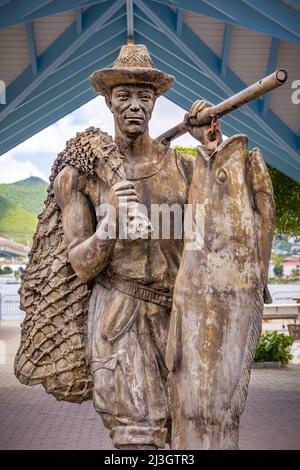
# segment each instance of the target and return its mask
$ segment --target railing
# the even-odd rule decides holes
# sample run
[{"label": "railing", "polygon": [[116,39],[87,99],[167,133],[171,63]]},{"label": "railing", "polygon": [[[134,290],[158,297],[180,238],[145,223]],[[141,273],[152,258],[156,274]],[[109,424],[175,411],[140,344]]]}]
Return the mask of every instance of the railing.
[{"label": "railing", "polygon": [[0,294],[0,320],[21,320],[24,318],[25,314],[20,310],[19,305],[20,300],[19,295],[15,294],[3,294],[5,295]]},{"label": "railing", "polygon": [[279,304],[283,303],[286,304],[288,300],[288,302],[293,303],[293,302],[291,299],[299,297],[300,299],[300,285],[298,290],[282,291],[274,292],[272,295],[272,299],[274,304]]}]

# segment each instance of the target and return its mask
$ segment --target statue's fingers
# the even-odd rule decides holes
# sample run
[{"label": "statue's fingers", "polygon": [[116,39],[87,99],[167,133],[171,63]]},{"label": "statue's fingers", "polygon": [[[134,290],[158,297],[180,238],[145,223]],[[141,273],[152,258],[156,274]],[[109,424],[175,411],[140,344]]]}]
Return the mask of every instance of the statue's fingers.
[{"label": "statue's fingers", "polygon": [[138,199],[136,195],[133,195],[129,196],[120,196],[119,199],[119,203],[123,203],[138,202]]},{"label": "statue's fingers", "polygon": [[136,196],[136,192],[135,189],[131,188],[133,189],[124,189],[116,190],[116,194],[119,196],[117,197],[122,196]]},{"label": "statue's fingers", "polygon": [[130,181],[126,180],[122,180],[112,186],[112,189],[115,191],[127,189],[131,189],[134,188],[134,183]]},{"label": "statue's fingers", "polygon": [[190,114],[190,117],[195,118],[198,112],[199,105],[200,106],[202,105],[200,104],[204,101],[202,100],[196,100],[191,107],[189,114]]}]

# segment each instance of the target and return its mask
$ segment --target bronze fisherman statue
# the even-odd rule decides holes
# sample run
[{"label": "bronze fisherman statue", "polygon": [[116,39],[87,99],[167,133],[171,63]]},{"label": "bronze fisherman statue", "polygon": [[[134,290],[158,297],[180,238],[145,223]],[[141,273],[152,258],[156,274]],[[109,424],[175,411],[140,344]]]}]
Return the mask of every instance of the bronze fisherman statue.
[{"label": "bronze fisherman statue", "polygon": [[[23,277],[21,292],[21,306],[27,313],[15,366],[17,376],[25,384],[41,383],[59,399],[79,402],[92,396],[95,408],[109,430],[114,446],[119,449],[163,449],[168,441],[173,448],[237,448],[239,418],[243,408],[256,344],[259,339],[263,300],[267,295],[266,277],[273,231],[273,203],[272,190],[266,168],[259,151],[247,152],[247,136],[235,136],[223,144],[218,122],[197,127],[197,116],[210,105],[204,101],[196,101],[189,112],[189,133],[201,143],[197,159],[185,155],[150,137],[148,125],[157,98],[172,86],[174,78],[155,69],[145,45],[128,45],[123,47],[112,68],[94,72],[91,78],[95,90],[103,95],[114,117],[115,140],[92,128],[70,140],[54,164],[46,207],[40,219],[28,267]],[[168,237],[163,236],[163,217],[159,218],[158,236],[154,237],[150,216],[153,205],[179,207]],[[188,202],[192,208],[191,213],[194,239],[187,239],[186,233],[176,237],[174,223],[183,220]],[[120,237],[120,225],[128,229],[136,222],[131,236]],[[48,265],[43,276],[34,269],[35,265]],[[147,209],[147,215],[140,213],[138,203]],[[120,221],[120,212],[125,207],[126,216]],[[196,213],[196,203],[201,211]]]}]

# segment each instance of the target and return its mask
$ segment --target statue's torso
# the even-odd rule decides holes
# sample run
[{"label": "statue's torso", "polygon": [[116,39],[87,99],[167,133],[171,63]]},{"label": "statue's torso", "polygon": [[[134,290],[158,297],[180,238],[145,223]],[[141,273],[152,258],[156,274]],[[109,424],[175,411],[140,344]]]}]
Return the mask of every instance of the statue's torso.
[{"label": "statue's torso", "polygon": [[[174,216],[183,229],[183,216],[184,206],[187,202],[189,185],[191,180],[193,163],[191,158],[182,162],[185,157],[170,148],[166,153],[161,163],[155,166],[149,166],[135,175],[132,173],[128,179],[134,181],[139,203],[147,207],[149,219],[153,210],[153,204],[158,206],[164,204],[169,208],[174,207],[176,216],[171,213],[170,232],[170,237],[162,239],[162,218],[159,219],[159,236],[154,239],[133,241],[126,239],[117,239],[107,270],[111,273],[126,279],[134,280],[149,285],[153,288],[170,292],[173,288],[180,261],[183,248],[183,232],[180,236],[180,229],[174,234]],[[107,201],[109,189],[102,181],[85,178],[81,184],[81,189],[90,200],[96,214],[99,206]],[[168,213],[164,221],[169,219]],[[96,216],[99,223],[100,217]],[[166,237],[169,230],[166,229]]]}]

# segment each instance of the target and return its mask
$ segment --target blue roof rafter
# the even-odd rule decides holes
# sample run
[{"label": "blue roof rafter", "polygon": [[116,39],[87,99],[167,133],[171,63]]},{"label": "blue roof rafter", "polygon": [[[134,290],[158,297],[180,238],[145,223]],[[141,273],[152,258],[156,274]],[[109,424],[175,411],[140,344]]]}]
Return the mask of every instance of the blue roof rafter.
[{"label": "blue roof rafter", "polygon": [[27,35],[28,41],[29,53],[31,65],[33,76],[36,76],[38,72],[37,58],[36,51],[34,34],[32,21],[26,24]]},{"label": "blue roof rafter", "polygon": [[24,18],[30,15],[34,15],[36,11],[52,3],[52,0],[12,0],[8,3],[1,7],[0,14],[0,27],[4,27],[9,26],[16,23],[14,21],[17,23],[24,22]]},{"label": "blue roof rafter", "polygon": [[65,94],[71,89],[80,84],[85,83],[88,89],[91,85],[88,80],[89,75],[99,66],[99,61],[107,63],[111,65],[115,58],[117,52],[126,39],[126,34],[125,29],[112,40],[101,45],[101,57],[97,56],[94,51],[89,53],[83,60],[79,60],[77,63],[73,62],[66,70],[58,72],[48,79],[48,86],[45,85],[44,93],[40,93],[37,97],[35,97],[21,108],[12,113],[5,121],[5,129],[0,132],[4,136],[1,140],[2,145],[14,135],[24,128],[25,123],[29,116],[31,121],[34,120],[34,116],[42,115],[48,110],[44,108],[52,108],[52,102],[55,100],[66,102]]},{"label": "blue roof rafter", "polygon": [[300,12],[290,7],[285,3],[280,0],[270,0],[266,1],[256,0],[241,0],[246,4],[252,8],[266,17],[271,19],[281,27],[282,27],[299,38],[300,40]]},{"label": "blue roof rafter", "polygon": [[30,121],[25,121],[24,125],[18,127],[18,130],[10,134],[6,134],[5,140],[1,140],[1,149],[13,142],[15,146],[17,142],[18,143],[24,140],[24,136],[26,137],[32,135],[31,131],[34,126],[38,123],[44,120],[48,115],[53,113],[54,111],[65,107],[66,104],[75,97],[80,95],[84,93],[91,88],[87,85],[86,80],[74,84],[68,89],[64,89],[62,93],[49,101],[49,106],[44,107],[43,113],[42,114],[38,108],[36,112],[33,110]]},{"label": "blue roof rafter", "polygon": [[82,10],[81,8],[77,8],[75,11],[76,19],[76,29],[77,35],[80,35],[82,32]]},{"label": "blue roof rafter", "polygon": [[[139,9],[135,14],[136,19],[135,23],[137,32],[146,40],[151,52],[157,56],[160,61],[161,57],[165,63],[170,65],[173,69],[170,73],[178,76],[178,73],[183,75],[186,82],[192,80],[190,86],[197,90],[201,86],[201,92],[207,99],[213,103],[219,102],[227,97],[223,87],[217,84],[205,75],[201,74],[201,71],[190,62],[187,57],[180,52],[175,44],[152,24],[147,21],[142,13]],[[232,117],[238,121],[242,121],[248,126],[248,130],[253,131],[265,140],[271,145],[277,147],[277,151],[281,153],[282,145],[275,140],[266,132],[262,128],[258,122],[256,116],[251,116],[243,107],[233,112]],[[294,155],[290,155],[298,162],[300,157],[295,158]],[[153,47],[153,44],[158,47]]]},{"label": "blue roof rafter", "polygon": [[75,110],[95,97],[95,92],[90,88],[83,92],[79,95],[74,94],[68,102],[68,103],[61,104],[58,108],[52,110],[45,116],[44,116],[38,121],[32,124],[29,129],[28,127],[20,134],[16,138],[14,137],[8,144],[9,149],[19,144],[36,133],[40,131],[59,120],[61,118]]},{"label": "blue roof rafter", "polygon": [[201,0],[183,0],[185,1],[179,0],[153,0],[159,3],[169,6],[173,6],[179,9],[183,10],[190,11],[206,16],[217,19],[224,22],[228,22],[232,18],[226,14],[219,12],[212,7],[208,4],[201,2]]},{"label": "blue roof rafter", "polygon": [[[182,32],[182,38],[177,36],[175,28],[175,18],[176,14],[169,8],[158,3],[154,13],[143,0],[135,0],[136,5],[158,26],[162,29],[167,37],[175,43],[178,48],[178,53],[183,52],[199,67],[211,76],[213,82],[225,90],[228,96],[241,90],[246,86],[239,77],[228,68],[226,79],[224,81],[220,76],[220,59],[193,31],[184,24]],[[299,161],[299,156],[296,145],[296,136],[294,132],[272,112],[269,113],[266,119],[262,119],[260,112],[260,102],[254,101],[244,107],[257,121],[262,128],[276,141],[281,145],[285,146],[287,152]]]},{"label": "blue roof rafter", "polygon": [[133,41],[134,39],[134,23],[133,4],[133,0],[126,0],[126,4],[127,24],[127,37],[128,41]]},{"label": "blue roof rafter", "polygon": [[0,1],[0,27],[6,27],[21,23],[32,21],[42,17],[50,16],[59,13],[70,10],[74,10],[81,7],[104,2],[111,3],[111,0],[41,0],[10,0],[7,4],[2,6]]},{"label": "blue roof rafter", "polygon": [[177,9],[176,15],[176,32],[180,37],[182,32],[183,17],[183,13],[181,9]]},{"label": "blue roof rafter", "polygon": [[[136,20],[136,36],[139,41],[146,42],[150,52],[154,59],[156,65],[160,67],[170,74],[176,74],[176,81],[174,86],[178,93],[179,89],[181,94],[190,100],[190,104],[200,97],[204,97],[214,102],[215,96],[212,91],[208,92],[207,88],[203,87],[203,83],[199,78],[199,74],[187,67],[181,62],[180,58],[172,56],[169,51],[162,48],[160,39],[155,33],[155,40],[151,39],[147,36],[143,35],[148,32],[146,28],[141,26],[141,32],[139,32],[139,22]],[[277,145],[268,135],[263,132],[253,119],[249,117],[246,119],[239,119],[242,110],[237,110],[230,115],[226,116],[222,119],[222,124],[226,123],[227,128],[230,133],[242,132],[252,135],[257,145],[259,145],[265,153],[266,151],[273,155],[273,163],[276,158],[284,158],[281,151],[281,147]],[[300,177],[299,166],[297,162],[292,161],[290,165],[294,174],[298,172]],[[158,44],[154,41],[158,41]]]},{"label": "blue roof rafter", "polygon": [[223,45],[221,61],[221,77],[223,80],[226,76],[228,64],[230,49],[232,33],[232,25],[227,23],[226,22],[224,32]]},{"label": "blue roof rafter", "polygon": [[[81,73],[78,75],[70,76],[67,86],[58,85],[57,89],[53,93],[53,99],[49,101],[49,106],[43,106],[43,112],[37,108],[31,117],[30,122],[27,126],[21,125],[10,134],[9,138],[2,142],[0,148],[0,153],[3,153],[22,142],[27,138],[51,124],[61,117],[76,109],[76,106],[69,107],[69,105],[75,102],[77,96],[84,97],[80,105],[97,96],[95,91],[91,87],[87,77],[91,72],[98,68],[102,68],[110,66],[115,57],[116,51],[125,43],[121,42],[115,45],[115,50],[113,50],[103,58],[99,59],[93,64],[92,64],[88,73]],[[124,29],[122,38],[120,35],[120,42],[126,37],[126,33]],[[63,95],[64,99],[60,99]],[[59,95],[60,91],[63,94]]]},{"label": "blue roof rafter", "polygon": [[11,1],[12,0],[0,0],[0,7],[4,6],[5,5]]},{"label": "blue roof rafter", "polygon": [[76,30],[76,20],[39,58],[39,64],[40,70],[37,76],[32,79],[32,73],[27,69],[23,72],[7,90],[7,103],[4,107],[4,109],[0,114],[0,122],[19,104],[23,102],[30,93],[41,83],[69,56],[89,38],[102,25],[124,4],[124,0],[116,0],[109,8],[102,4],[90,7],[83,15],[83,30],[81,35],[77,37]]},{"label": "blue roof rafter", "polygon": [[[126,40],[124,33],[126,29],[126,24],[123,16],[116,18],[114,24],[106,25],[100,31],[95,34],[71,56],[53,73],[40,85],[36,88],[32,94],[9,115],[3,120],[3,131],[0,131],[0,134],[13,123],[16,124],[17,120],[26,115],[39,104],[39,100],[43,95],[47,95],[52,89],[65,82],[73,75],[87,69],[92,64],[112,51],[111,49],[120,47]],[[88,71],[86,73],[88,78]]]},{"label": "blue roof rafter", "polygon": [[[296,10],[280,0],[276,0],[276,3],[281,3],[282,21],[286,26],[284,27],[280,25],[271,17],[254,10],[254,9],[242,1],[230,0],[153,0],[159,3],[170,5],[189,11],[203,15],[244,28],[256,31],[282,39],[293,42],[300,43],[300,38],[298,34],[288,31],[289,20],[292,15],[296,14],[296,19],[300,14]],[[274,0],[257,0],[261,5],[265,5]]]},{"label": "blue roof rafter", "polygon": [[[270,74],[275,70],[277,63],[278,56],[280,47],[280,39],[276,38],[272,38],[270,49],[268,62],[266,71],[266,75]],[[267,93],[262,99],[262,115],[264,118],[267,116],[269,104],[271,96],[271,93]]]}]

